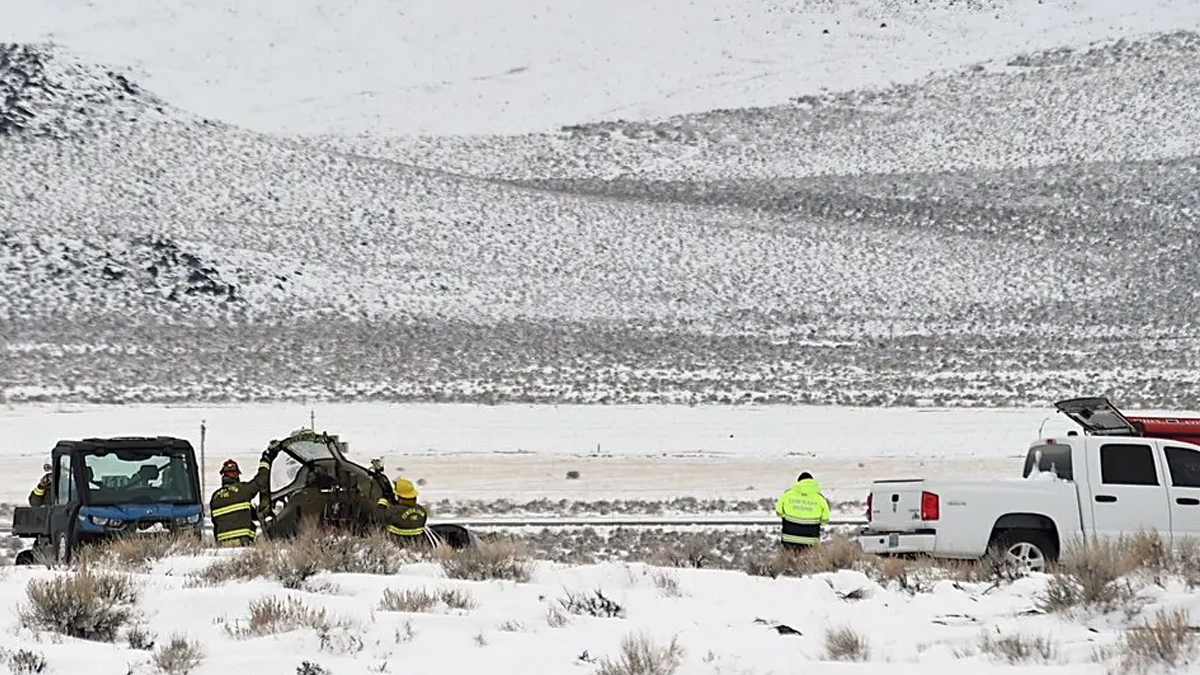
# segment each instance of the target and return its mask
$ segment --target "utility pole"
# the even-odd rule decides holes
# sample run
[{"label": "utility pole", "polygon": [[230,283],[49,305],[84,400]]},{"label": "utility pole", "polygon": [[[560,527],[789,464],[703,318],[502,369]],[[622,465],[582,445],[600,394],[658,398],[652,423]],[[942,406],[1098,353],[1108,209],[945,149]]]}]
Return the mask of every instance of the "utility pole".
[{"label": "utility pole", "polygon": [[206,420],[202,420],[200,430],[200,471],[201,499],[203,499],[203,495],[207,494],[206,489],[206,477],[207,473],[206,468]]},{"label": "utility pole", "polygon": [[310,409],[310,429],[315,432],[315,410]]}]

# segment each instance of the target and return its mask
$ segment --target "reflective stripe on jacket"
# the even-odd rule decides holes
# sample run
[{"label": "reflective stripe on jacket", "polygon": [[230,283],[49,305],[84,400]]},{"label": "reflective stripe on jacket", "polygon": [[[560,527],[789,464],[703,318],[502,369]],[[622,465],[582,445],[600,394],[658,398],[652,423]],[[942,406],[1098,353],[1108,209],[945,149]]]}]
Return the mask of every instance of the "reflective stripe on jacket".
[{"label": "reflective stripe on jacket", "polygon": [[250,481],[233,483],[223,486],[214,492],[210,500],[210,515],[212,520],[215,540],[220,543],[246,538],[253,539],[256,535],[255,515],[251,500],[261,492],[269,487],[270,473],[270,464],[264,460],[260,462],[258,471]]},{"label": "reflective stripe on jacket", "polygon": [[398,504],[389,504],[385,513],[384,520],[388,532],[397,537],[407,540],[424,535],[428,516],[425,508],[412,500],[400,499]]},{"label": "reflective stripe on jacket", "polygon": [[821,528],[829,522],[831,516],[829,504],[820,492],[821,484],[814,479],[808,478],[797,482],[780,496],[776,505],[776,513],[781,519],[781,541],[785,543],[814,545],[820,542]]},{"label": "reflective stripe on jacket", "polygon": [[50,485],[51,479],[51,475],[47,472],[39,481],[28,496],[29,505],[36,507],[45,505],[46,501],[46,492]]}]

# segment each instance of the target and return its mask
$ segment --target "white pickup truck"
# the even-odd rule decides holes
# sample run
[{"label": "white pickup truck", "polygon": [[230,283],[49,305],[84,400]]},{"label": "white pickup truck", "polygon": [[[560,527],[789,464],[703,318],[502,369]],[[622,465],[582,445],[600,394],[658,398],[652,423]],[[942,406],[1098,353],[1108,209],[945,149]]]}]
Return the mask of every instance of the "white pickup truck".
[{"label": "white pickup truck", "polygon": [[877,554],[926,554],[937,558],[981,559],[994,550],[1005,562],[1028,571],[1040,571],[1071,543],[1151,531],[1168,540],[1200,539],[1200,418],[1125,417],[1105,398],[1085,398],[1058,402],[1055,407],[1082,426],[1085,435],[1067,431],[1067,436],[1041,439],[1029,446],[1022,479],[952,480],[918,479],[875,481],[867,500],[868,523],[856,537],[864,551]]}]

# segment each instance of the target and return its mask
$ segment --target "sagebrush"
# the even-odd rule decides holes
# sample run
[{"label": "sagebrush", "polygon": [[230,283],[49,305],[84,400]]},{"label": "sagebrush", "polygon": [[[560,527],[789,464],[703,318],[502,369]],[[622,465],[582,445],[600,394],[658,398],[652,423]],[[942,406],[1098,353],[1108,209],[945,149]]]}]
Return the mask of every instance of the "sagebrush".
[{"label": "sagebrush", "polygon": [[994,658],[1011,664],[1034,663],[1054,663],[1058,657],[1057,644],[1048,636],[1030,636],[1019,634],[1000,635],[985,631],[980,641],[980,651]]},{"label": "sagebrush", "polygon": [[667,645],[659,645],[649,636],[645,634],[627,635],[622,641],[620,653],[616,658],[603,658],[600,663],[595,675],[674,675],[680,667],[684,653],[676,638],[672,638]]},{"label": "sagebrush", "polygon": [[6,665],[13,675],[35,675],[48,672],[48,666],[45,656],[41,653],[26,649],[20,649],[14,652],[0,649],[0,662]]},{"label": "sagebrush", "polygon": [[476,607],[476,602],[473,595],[467,591],[460,589],[443,589],[431,592],[425,589],[406,589],[398,591],[391,589],[385,589],[377,608],[387,611],[411,612],[415,613],[431,611],[440,604],[452,609],[467,610]]},{"label": "sagebrush", "polygon": [[349,621],[333,618],[324,608],[312,608],[296,597],[279,598],[275,596],[268,596],[250,603],[247,621],[226,626],[226,632],[234,637],[247,638],[286,632],[306,628],[321,632],[327,632],[335,628],[349,625]]},{"label": "sagebrush", "polygon": [[139,596],[136,585],[131,577],[113,572],[94,572],[88,567],[82,567],[77,571],[43,580],[35,579],[29,582],[26,589],[28,604],[18,612],[23,625],[34,630],[46,630],[81,639],[111,642],[115,640],[120,632],[134,620]]},{"label": "sagebrush", "polygon": [[1152,619],[1145,620],[1142,625],[1127,629],[1116,648],[1121,673],[1146,673],[1156,669],[1175,670],[1195,663],[1198,655],[1197,635],[1190,625],[1187,613],[1181,610],[1171,611],[1159,610]]},{"label": "sagebrush", "polygon": [[187,675],[204,661],[204,653],[199,643],[193,641],[182,635],[174,635],[166,644],[161,646],[154,654],[152,662],[158,672],[168,675]]},{"label": "sagebrush", "polygon": [[479,546],[458,550],[447,548],[439,548],[436,555],[447,577],[454,579],[479,581],[494,580],[509,580],[519,582],[527,582],[531,579],[534,566],[531,558],[525,548],[511,541],[500,540],[492,542],[482,542]]},{"label": "sagebrush", "polygon": [[260,541],[228,558],[214,563],[192,576],[196,584],[217,585],[230,581],[257,578],[272,578],[278,580],[286,589],[301,589],[315,575],[322,572],[391,575],[397,573],[403,565],[422,560],[421,552],[399,547],[384,533],[372,533],[366,536],[337,535],[330,536],[313,527],[303,529],[296,537],[289,539]]},{"label": "sagebrush", "polygon": [[559,605],[570,614],[585,615],[601,618],[621,618],[625,616],[625,610],[622,605],[605,595],[601,589],[596,589],[588,593],[567,592],[564,597],[559,599]]},{"label": "sagebrush", "polygon": [[144,570],[152,563],[170,556],[194,554],[202,550],[204,543],[196,532],[182,532],[173,534],[118,536],[81,547],[76,554],[76,560],[92,566],[101,565],[109,565],[139,571]]},{"label": "sagebrush", "polygon": [[828,660],[841,661],[865,661],[869,659],[870,650],[867,638],[849,627],[838,627],[827,631],[825,637],[825,653]]},{"label": "sagebrush", "polygon": [[1046,612],[1062,612],[1077,608],[1097,609],[1106,612],[1118,608],[1134,609],[1138,591],[1128,576],[1143,566],[1144,556],[1155,549],[1147,544],[1137,545],[1126,538],[1115,539],[1102,539],[1071,547],[1065,551],[1059,561],[1050,567],[1051,577],[1039,600],[1039,606]]}]

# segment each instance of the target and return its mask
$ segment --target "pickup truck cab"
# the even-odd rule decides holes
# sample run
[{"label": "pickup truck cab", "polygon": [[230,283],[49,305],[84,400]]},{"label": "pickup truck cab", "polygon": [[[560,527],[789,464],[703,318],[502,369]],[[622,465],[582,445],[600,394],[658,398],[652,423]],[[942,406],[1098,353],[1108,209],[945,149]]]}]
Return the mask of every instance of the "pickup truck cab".
[{"label": "pickup truck cab", "polygon": [[1071,544],[1154,531],[1168,543],[1200,538],[1200,418],[1125,417],[1104,397],[1060,401],[1055,407],[1081,425],[1084,435],[1071,431],[1064,436],[1041,438],[1029,446],[1021,478],[976,480],[901,479],[875,481],[867,500],[867,524],[856,537],[865,552],[880,554],[924,554],[939,558],[980,559],[992,553],[1001,556],[1004,563],[1026,571],[1041,571]]}]

